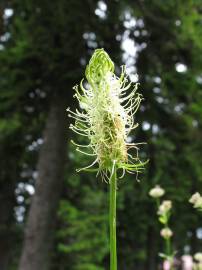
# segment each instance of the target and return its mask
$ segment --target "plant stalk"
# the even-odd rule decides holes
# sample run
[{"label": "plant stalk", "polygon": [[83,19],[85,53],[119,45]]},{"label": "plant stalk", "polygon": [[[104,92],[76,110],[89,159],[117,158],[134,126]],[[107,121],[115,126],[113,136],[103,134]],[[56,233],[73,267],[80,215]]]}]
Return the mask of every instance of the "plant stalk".
[{"label": "plant stalk", "polygon": [[110,226],[110,270],[117,270],[117,255],[116,236],[116,193],[117,185],[116,166],[114,165],[112,169],[112,171],[110,181],[110,214],[109,218]]}]

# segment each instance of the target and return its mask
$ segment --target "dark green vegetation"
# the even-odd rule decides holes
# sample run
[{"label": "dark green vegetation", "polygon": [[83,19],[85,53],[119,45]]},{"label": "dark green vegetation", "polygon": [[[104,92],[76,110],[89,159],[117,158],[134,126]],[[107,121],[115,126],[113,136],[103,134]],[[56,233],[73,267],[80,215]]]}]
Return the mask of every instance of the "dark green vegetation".
[{"label": "dark green vegetation", "polygon": [[[194,211],[187,201],[191,193],[202,190],[202,123],[202,14],[201,1],[193,0],[182,1],[172,0],[122,0],[97,1],[87,0],[62,0],[56,1],[40,0],[1,0],[0,6],[0,189],[0,270],[100,270],[107,269],[109,260],[108,235],[108,185],[92,174],[75,173],[75,169],[86,165],[90,161],[82,159],[69,142],[72,135],[67,129],[69,120],[65,111],[68,106],[74,107],[72,86],[83,77],[84,68],[95,47],[104,47],[116,64],[129,64],[132,72],[136,66],[141,85],[140,89],[145,99],[136,117],[140,125],[131,139],[137,142],[145,141],[149,144],[140,150],[141,158],[149,157],[150,161],[144,174],[140,176],[140,184],[133,175],[120,180],[118,192],[118,244],[119,270],[156,270],[159,259],[157,255],[162,248],[162,240],[159,236],[159,225],[156,219],[154,202],[148,195],[149,189],[158,183],[167,190],[167,197],[173,200],[174,208],[171,223],[174,232],[174,244],[179,256],[190,247],[190,253],[201,250],[202,240],[198,238],[202,221],[200,214]],[[134,48],[128,47],[129,58],[126,62],[126,54],[120,46],[134,43],[138,52],[133,54]],[[35,185],[35,194],[31,202],[32,185]],[[27,224],[25,237],[24,235],[25,222]]]}]

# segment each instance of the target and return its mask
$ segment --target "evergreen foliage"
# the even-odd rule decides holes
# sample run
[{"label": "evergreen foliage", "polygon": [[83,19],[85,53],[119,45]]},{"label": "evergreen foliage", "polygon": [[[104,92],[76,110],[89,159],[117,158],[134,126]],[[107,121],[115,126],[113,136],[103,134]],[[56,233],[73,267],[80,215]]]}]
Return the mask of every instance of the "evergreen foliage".
[{"label": "evergreen foliage", "polygon": [[[118,215],[118,247],[119,269],[156,270],[159,263],[158,252],[163,249],[163,243],[159,233],[160,229],[156,215],[155,205],[148,193],[153,186],[160,184],[166,191],[165,198],[173,201],[173,208],[171,223],[174,247],[179,257],[189,250],[191,254],[201,250],[201,213],[194,211],[188,201],[192,193],[202,190],[202,124],[202,52],[201,1],[161,0],[87,1],[63,0],[57,1],[11,0],[0,2],[0,183],[0,268],[4,270],[16,270],[20,256],[23,237],[23,230],[30,204],[30,186],[34,185],[37,173],[36,165],[42,141],[42,134],[52,100],[62,96],[66,101],[67,106],[76,106],[71,98],[73,93],[72,86],[80,80],[90,56],[95,48],[104,47],[117,64],[116,71],[120,73],[119,66],[124,62],[133,74],[137,71],[143,95],[145,99],[136,117],[141,126],[130,136],[131,142],[148,142],[142,149],[140,158],[149,157],[150,161],[144,174],[140,177],[141,183],[137,182],[134,176],[128,176],[119,182]],[[75,154],[68,140],[72,135],[67,134],[67,163],[63,188],[58,209],[57,226],[54,232],[54,248],[51,254],[53,270],[97,270],[107,269],[109,263],[107,232],[108,197],[106,184],[95,180],[93,175],[76,175],[75,170],[90,163],[88,159]],[[131,47],[124,51],[126,37],[126,44],[135,44],[137,52]],[[79,136],[74,139],[83,140]]]}]

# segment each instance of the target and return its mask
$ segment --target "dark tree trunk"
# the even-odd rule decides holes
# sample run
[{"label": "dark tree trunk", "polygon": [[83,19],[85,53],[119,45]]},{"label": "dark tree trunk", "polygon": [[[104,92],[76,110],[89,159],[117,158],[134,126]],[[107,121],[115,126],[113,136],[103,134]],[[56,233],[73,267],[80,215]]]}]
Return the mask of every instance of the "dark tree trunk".
[{"label": "dark tree trunk", "polygon": [[19,161],[22,154],[22,147],[20,139],[21,139],[21,132],[17,133],[13,133],[5,136],[1,136],[0,147],[0,202],[0,270],[7,270],[11,264],[13,260],[13,255],[16,248],[16,224],[14,214],[14,208],[16,205],[16,196],[15,194],[16,182],[19,177]]},{"label": "dark tree trunk", "polygon": [[[13,179],[15,179],[15,177],[11,179],[10,176],[9,178],[10,173],[6,174],[4,170],[5,167],[5,170],[8,166],[11,169],[10,163],[3,162],[1,161],[5,161],[4,151],[9,151],[6,149],[2,149],[2,145],[4,145],[5,144],[1,142],[0,157],[1,163],[0,182],[0,192],[1,190],[0,197],[0,268],[1,270],[5,270],[9,267],[8,266],[10,251],[10,246],[12,231],[12,226],[14,222],[13,219],[14,197],[14,192],[15,186],[13,183]],[[4,34],[4,22],[3,18],[5,6],[5,1],[1,1],[0,6],[0,36]],[[9,172],[12,171],[12,170],[9,170]]]},{"label": "dark tree trunk", "polygon": [[191,231],[192,235],[191,236],[191,253],[194,254],[197,252],[197,247],[198,249],[197,244],[198,240],[197,242],[196,231],[196,230],[194,227]]},{"label": "dark tree trunk", "polygon": [[11,248],[14,234],[13,229],[14,225],[13,210],[15,204],[14,191],[15,185],[11,181],[8,185],[9,177],[6,182],[6,184],[2,185],[1,183],[0,188],[1,192],[0,197],[0,269],[3,270],[7,270],[8,268],[9,263],[11,259]]},{"label": "dark tree trunk", "polygon": [[157,248],[157,237],[155,231],[153,227],[149,227],[148,229],[147,244],[147,260],[145,269],[148,270],[155,270],[157,269],[156,260],[156,254],[158,253]]},{"label": "dark tree trunk", "polygon": [[19,266],[19,270],[45,270],[49,269],[53,237],[53,231],[58,203],[60,196],[63,180],[66,151],[66,142],[65,138],[67,135],[66,129],[67,125],[67,117],[65,110],[64,98],[62,96],[54,100],[51,106],[44,133],[44,143],[39,154],[38,169],[38,177],[36,181],[35,194],[33,197],[31,204],[25,231],[25,239]]}]

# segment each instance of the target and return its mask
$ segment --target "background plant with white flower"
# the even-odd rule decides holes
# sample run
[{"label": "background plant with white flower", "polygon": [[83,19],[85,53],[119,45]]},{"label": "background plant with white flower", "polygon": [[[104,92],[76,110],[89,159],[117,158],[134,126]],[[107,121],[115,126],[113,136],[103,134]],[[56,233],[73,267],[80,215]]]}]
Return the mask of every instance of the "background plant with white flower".
[{"label": "background plant with white flower", "polygon": [[157,185],[149,191],[149,195],[156,200],[157,208],[157,215],[160,217],[158,218],[160,223],[163,224],[163,228],[161,229],[160,234],[164,240],[165,244],[165,251],[160,253],[159,252],[159,256],[163,258],[166,262],[167,261],[170,266],[170,269],[173,269],[174,257],[175,253],[172,249],[171,242],[171,238],[173,235],[173,233],[169,226],[169,223],[171,215],[172,205],[172,201],[168,200],[164,200],[160,203],[160,198],[165,194],[165,190],[158,185]]}]

